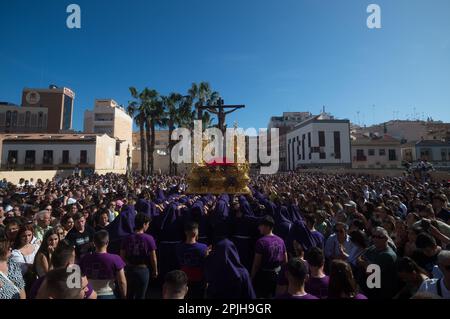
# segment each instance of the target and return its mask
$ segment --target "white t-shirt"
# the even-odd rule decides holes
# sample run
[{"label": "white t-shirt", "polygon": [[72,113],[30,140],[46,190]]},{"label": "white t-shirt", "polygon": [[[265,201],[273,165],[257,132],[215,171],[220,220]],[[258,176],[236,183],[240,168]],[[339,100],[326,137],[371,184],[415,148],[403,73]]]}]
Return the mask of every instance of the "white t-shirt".
[{"label": "white t-shirt", "polygon": [[439,295],[438,292],[437,285],[438,281],[440,281],[441,290],[442,294],[441,297],[445,299],[450,299],[450,290],[445,286],[444,281],[442,278],[441,280],[435,279],[428,279],[423,282],[418,291],[419,292],[425,292],[430,293],[435,295]]},{"label": "white t-shirt", "polygon": [[33,264],[34,263],[34,259],[38,250],[39,250],[39,245],[35,244],[33,244],[33,251],[30,255],[24,256],[21,252],[21,251],[16,249],[12,251],[11,255],[11,259],[19,264],[23,275],[27,272],[29,266]]}]

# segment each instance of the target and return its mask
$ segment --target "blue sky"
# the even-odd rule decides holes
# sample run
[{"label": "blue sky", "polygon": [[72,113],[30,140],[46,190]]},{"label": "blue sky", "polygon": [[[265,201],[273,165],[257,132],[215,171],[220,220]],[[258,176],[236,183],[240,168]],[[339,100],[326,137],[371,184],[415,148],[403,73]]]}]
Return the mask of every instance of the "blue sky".
[{"label": "blue sky", "polygon": [[[95,98],[113,98],[125,106],[130,99],[128,86],[151,87],[164,94],[174,91],[184,93],[192,82],[207,81],[221,93],[227,104],[246,104],[247,108],[230,116],[228,122],[238,121],[240,127],[266,127],[270,117],[286,111],[310,111],[317,114],[322,106],[338,117],[368,124],[392,119],[395,111],[401,118],[424,115],[450,122],[450,0],[169,0],[1,0],[0,5],[0,101],[20,103],[22,87],[46,87],[51,83],[73,89],[76,94],[73,128],[82,130],[83,110],[92,107]],[[81,5],[82,29],[72,31],[66,27],[66,8],[71,2]],[[380,4],[382,11],[382,30],[368,30],[366,8],[371,3]]]}]

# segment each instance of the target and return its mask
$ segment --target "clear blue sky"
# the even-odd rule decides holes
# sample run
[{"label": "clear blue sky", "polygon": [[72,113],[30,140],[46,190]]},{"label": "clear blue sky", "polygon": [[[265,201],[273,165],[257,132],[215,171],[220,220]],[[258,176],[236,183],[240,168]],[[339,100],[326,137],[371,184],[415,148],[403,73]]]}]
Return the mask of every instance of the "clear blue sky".
[{"label": "clear blue sky", "polygon": [[[113,98],[123,105],[130,101],[128,86],[155,88],[164,95],[172,91],[185,92],[192,82],[207,81],[221,93],[226,103],[246,104],[248,108],[227,119],[230,124],[238,117],[240,127],[266,127],[270,117],[286,111],[310,111],[317,114],[323,105],[336,116],[358,122],[357,111],[361,112],[358,121],[368,124],[392,119],[395,110],[402,119],[415,113],[450,122],[450,0],[149,0],[1,0],[0,5],[0,101],[20,103],[22,87],[47,87],[50,83],[71,88],[76,92],[74,119],[74,129],[82,129],[83,110],[92,107],[95,98]],[[71,3],[80,4],[82,12],[82,30],[66,29],[66,7]],[[380,4],[382,11],[382,30],[368,30],[366,8],[371,3]]]}]

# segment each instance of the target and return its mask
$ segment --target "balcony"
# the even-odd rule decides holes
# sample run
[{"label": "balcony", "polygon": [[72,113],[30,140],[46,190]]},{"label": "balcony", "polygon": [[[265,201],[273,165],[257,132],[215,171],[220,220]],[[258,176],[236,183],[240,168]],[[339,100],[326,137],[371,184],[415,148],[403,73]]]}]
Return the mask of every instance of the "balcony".
[{"label": "balcony", "polygon": [[353,161],[358,162],[363,162],[367,161],[367,156],[354,156],[353,159]]}]

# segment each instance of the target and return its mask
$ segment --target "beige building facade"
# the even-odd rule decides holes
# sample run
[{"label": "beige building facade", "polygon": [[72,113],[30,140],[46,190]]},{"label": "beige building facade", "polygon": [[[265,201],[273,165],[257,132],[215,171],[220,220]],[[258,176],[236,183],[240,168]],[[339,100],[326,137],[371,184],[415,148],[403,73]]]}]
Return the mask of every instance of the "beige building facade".
[{"label": "beige building facade", "polygon": [[355,131],[359,134],[377,134],[380,136],[387,134],[403,142],[414,142],[424,140],[435,140],[450,139],[450,123],[446,123],[435,121],[418,121],[398,120],[395,120],[384,123],[364,128],[359,127]]},{"label": "beige building facade", "polygon": [[351,142],[352,150],[352,168],[379,169],[387,169],[402,168],[402,147],[400,141],[390,136],[386,135],[379,137],[363,136],[358,136]]},{"label": "beige building facade", "polygon": [[[119,165],[125,169],[127,164],[126,155],[128,147],[130,148],[130,156],[133,157],[132,152],[133,139],[132,134],[133,121],[124,108],[119,105],[114,99],[96,99],[92,111],[89,110],[85,111],[84,118],[84,132],[91,134],[106,134],[110,137],[116,139],[117,143],[117,153],[125,154],[125,157],[120,157],[119,161],[120,161]],[[99,156],[103,156],[100,153]]]}]

